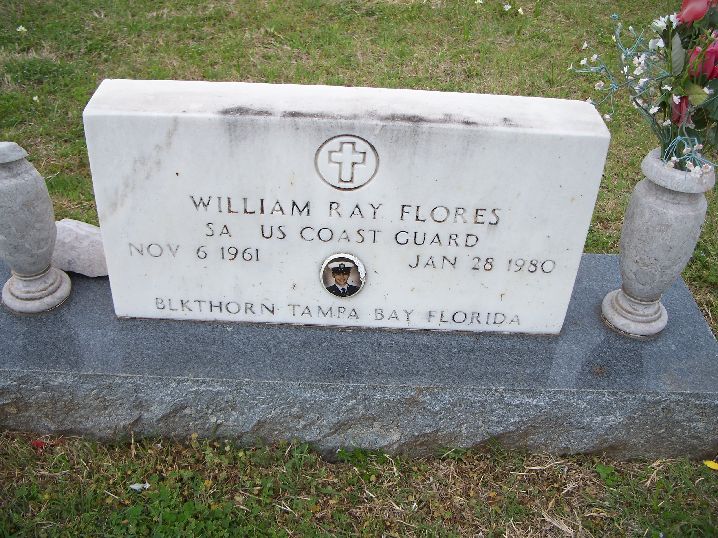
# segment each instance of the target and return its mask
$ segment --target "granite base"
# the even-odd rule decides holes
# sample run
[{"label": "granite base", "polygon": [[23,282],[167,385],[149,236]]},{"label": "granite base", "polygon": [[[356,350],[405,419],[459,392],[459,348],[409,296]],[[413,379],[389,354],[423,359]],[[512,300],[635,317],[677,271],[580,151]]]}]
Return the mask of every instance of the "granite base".
[{"label": "granite base", "polygon": [[[430,454],[447,447],[470,447],[494,439],[509,447],[556,453],[604,453],[618,458],[713,457],[718,451],[718,344],[682,280],[677,281],[663,297],[670,319],[666,331],[648,340],[634,340],[611,331],[601,323],[601,299],[620,284],[616,256],[584,255],[564,327],[560,336],[540,336],[357,329],[126,319],[115,318],[107,278],[92,279],[72,274],[73,292],[61,309],[27,317],[0,308],[0,428],[58,434],[77,434],[111,440],[125,435],[183,437],[190,435],[229,437],[246,444],[271,443],[285,439],[302,439],[329,456],[341,447],[359,447],[419,455]],[[0,265],[0,282],[10,274]]]}]

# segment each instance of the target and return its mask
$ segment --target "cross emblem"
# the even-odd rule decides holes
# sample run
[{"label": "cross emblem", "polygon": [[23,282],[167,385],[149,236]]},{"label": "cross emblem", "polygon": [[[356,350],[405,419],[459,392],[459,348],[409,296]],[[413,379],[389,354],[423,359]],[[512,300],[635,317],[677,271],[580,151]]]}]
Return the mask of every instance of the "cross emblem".
[{"label": "cross emblem", "polygon": [[361,188],[371,180],[377,173],[379,162],[379,156],[374,146],[363,138],[350,134],[342,134],[328,139],[320,145],[315,154],[314,161],[315,168],[320,178],[333,188],[346,191]]},{"label": "cross emblem", "polygon": [[354,179],[354,169],[356,164],[364,164],[366,161],[366,152],[357,152],[355,142],[341,142],[339,151],[329,151],[329,159],[330,163],[339,165],[339,181],[343,183],[351,183]]}]

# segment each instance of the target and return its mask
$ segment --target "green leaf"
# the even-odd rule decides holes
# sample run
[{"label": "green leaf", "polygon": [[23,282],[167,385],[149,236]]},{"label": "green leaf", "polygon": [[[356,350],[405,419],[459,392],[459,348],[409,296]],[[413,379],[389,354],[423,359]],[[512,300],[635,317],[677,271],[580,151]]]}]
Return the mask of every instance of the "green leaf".
[{"label": "green leaf", "polygon": [[695,84],[690,82],[686,84],[685,89],[686,94],[689,98],[689,102],[695,106],[699,106],[707,100],[708,96],[700,85]]},{"label": "green leaf", "polygon": [[708,13],[703,19],[706,23],[706,27],[711,28],[715,28],[718,24],[718,10],[711,9]]},{"label": "green leaf", "polygon": [[706,110],[709,115],[714,121],[718,119],[718,79],[714,79],[709,81],[706,85],[706,87],[713,91],[708,98],[701,105],[701,109]]},{"label": "green leaf", "polygon": [[713,125],[712,127],[704,131],[703,142],[706,145],[711,146],[715,146],[718,142],[718,125]]},{"label": "green leaf", "polygon": [[680,74],[685,64],[685,58],[686,54],[682,46],[680,36],[676,33],[673,37],[671,44],[671,50],[672,72],[673,76]]},{"label": "green leaf", "polygon": [[707,110],[703,108],[697,108],[693,113],[691,118],[694,124],[697,131],[701,131],[705,129],[708,125],[710,121]]}]

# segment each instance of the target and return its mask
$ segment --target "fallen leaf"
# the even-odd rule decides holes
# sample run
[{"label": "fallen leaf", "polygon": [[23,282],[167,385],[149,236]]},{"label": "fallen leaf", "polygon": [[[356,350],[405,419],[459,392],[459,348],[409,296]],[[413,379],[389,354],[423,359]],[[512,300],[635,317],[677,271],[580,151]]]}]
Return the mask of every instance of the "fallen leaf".
[{"label": "fallen leaf", "polygon": [[135,483],[130,485],[129,488],[137,492],[141,492],[143,490],[149,489],[150,485],[150,484],[146,482],[144,483]]},{"label": "fallen leaf", "polygon": [[708,467],[711,469],[716,470],[718,470],[718,462],[710,460],[705,460],[703,463]]}]

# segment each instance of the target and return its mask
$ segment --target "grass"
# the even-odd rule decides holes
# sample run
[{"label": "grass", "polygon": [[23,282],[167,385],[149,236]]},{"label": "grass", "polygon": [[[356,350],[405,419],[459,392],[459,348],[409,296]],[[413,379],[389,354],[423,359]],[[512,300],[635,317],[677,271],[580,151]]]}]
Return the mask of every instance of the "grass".
[{"label": "grass", "polygon": [[[33,448],[27,435],[0,434],[0,536],[111,535],[320,535],[469,536],[714,536],[718,534],[718,474],[699,464],[685,461],[622,463],[594,457],[556,458],[505,451],[495,447],[416,460],[363,452],[342,454],[340,463],[326,463],[303,444],[249,449],[218,441],[159,442],[104,445],[73,438],[45,438],[45,449]],[[584,99],[592,95],[593,81],[567,72],[566,67],[582,58],[581,44],[588,39],[602,54],[612,50],[610,13],[619,11],[626,22],[642,28],[655,16],[675,11],[679,2],[526,0],[505,13],[498,0],[477,4],[472,0],[257,0],[253,1],[121,0],[100,3],[87,0],[1,0],[0,5],[0,140],[15,140],[29,151],[34,164],[47,179],[57,217],[97,222],[81,118],[83,108],[102,78],[192,79],[394,87]],[[656,143],[635,112],[622,101],[611,123],[612,143],[586,246],[588,252],[617,252],[623,214],[633,186],[640,180],[640,160]],[[701,240],[684,275],[714,331],[718,330],[718,221],[715,195],[709,193],[709,211]],[[148,481],[149,489],[134,493],[128,485]]]},{"label": "grass", "polygon": [[[718,529],[718,473],[700,464],[679,460],[636,463],[618,463],[587,456],[562,458],[504,450],[496,445],[470,451],[448,451],[434,458],[411,459],[364,451],[338,452],[338,462],[327,463],[303,443],[259,448],[242,448],[227,441],[190,439],[183,443],[154,440],[107,445],[74,438],[42,438],[41,443],[26,434],[4,433],[0,439],[0,535],[43,536],[173,536],[186,535],[209,536],[483,536],[487,537],[576,536],[714,536]],[[149,488],[133,491],[132,484],[149,484]]]}]

